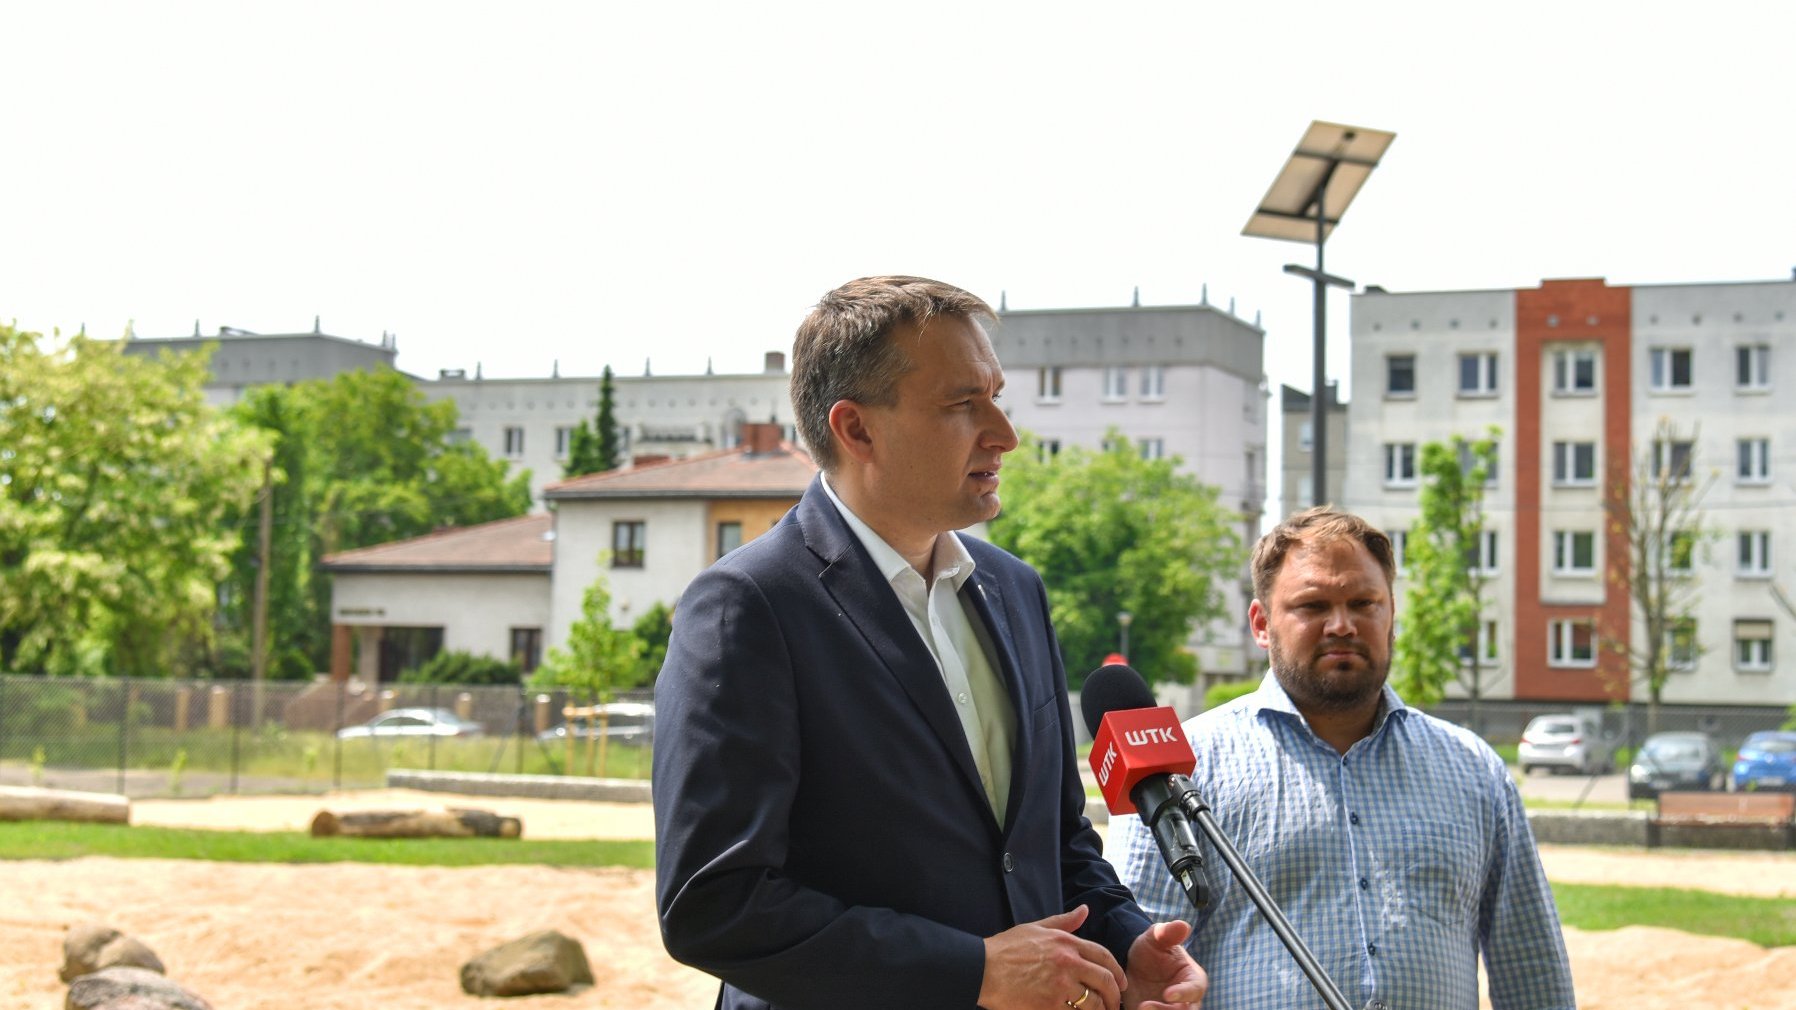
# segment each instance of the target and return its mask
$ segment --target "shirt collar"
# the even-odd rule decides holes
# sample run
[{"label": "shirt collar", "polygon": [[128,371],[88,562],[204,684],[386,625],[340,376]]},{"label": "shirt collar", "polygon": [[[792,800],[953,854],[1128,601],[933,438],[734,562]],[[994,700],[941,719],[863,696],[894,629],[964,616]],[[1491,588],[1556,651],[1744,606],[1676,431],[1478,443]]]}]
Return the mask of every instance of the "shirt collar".
[{"label": "shirt collar", "polygon": [[[847,506],[839,497],[825,475],[821,482],[826,494],[857,538],[866,549],[888,583],[896,582],[907,572],[916,572],[909,562]],[[972,575],[976,564],[959,537],[951,532],[937,535],[933,549],[932,568],[936,582],[949,578],[956,593]]]},{"label": "shirt collar", "polygon": [[[1263,712],[1279,713],[1295,719],[1308,731],[1313,732],[1269,667],[1258,689],[1249,696],[1247,703],[1250,714],[1257,718]],[[1381,703],[1373,728],[1365,739],[1370,739],[1380,734],[1393,718],[1401,720],[1411,712],[1387,681],[1380,690]]]}]

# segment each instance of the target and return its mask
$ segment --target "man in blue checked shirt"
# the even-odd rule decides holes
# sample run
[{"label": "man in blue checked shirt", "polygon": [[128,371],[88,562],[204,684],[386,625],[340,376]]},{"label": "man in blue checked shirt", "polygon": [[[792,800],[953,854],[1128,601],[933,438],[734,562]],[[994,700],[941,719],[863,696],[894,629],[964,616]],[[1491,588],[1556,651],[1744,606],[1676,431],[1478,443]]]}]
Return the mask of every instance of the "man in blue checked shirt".
[{"label": "man in blue checked shirt", "polygon": [[[1386,683],[1393,639],[1393,551],[1386,535],[1351,514],[1321,506],[1292,516],[1259,541],[1251,561],[1255,594],[1248,616],[1256,641],[1269,652],[1271,672],[1257,691],[1185,723],[1196,757],[1195,783],[1228,836],[1350,1002],[1367,1010],[1477,1010],[1477,957],[1484,956],[1493,1010],[1550,1010],[1575,1007],[1573,987],[1558,916],[1515,786],[1502,760],[1476,735],[1406,706]],[[1211,975],[1205,1010],[1247,1010],[1322,1007],[1322,999],[1205,839],[1205,872],[1212,900],[1195,914],[1162,863],[1155,841],[1133,815],[1111,825],[1121,876],[1155,919],[1196,918],[1189,949]]]}]

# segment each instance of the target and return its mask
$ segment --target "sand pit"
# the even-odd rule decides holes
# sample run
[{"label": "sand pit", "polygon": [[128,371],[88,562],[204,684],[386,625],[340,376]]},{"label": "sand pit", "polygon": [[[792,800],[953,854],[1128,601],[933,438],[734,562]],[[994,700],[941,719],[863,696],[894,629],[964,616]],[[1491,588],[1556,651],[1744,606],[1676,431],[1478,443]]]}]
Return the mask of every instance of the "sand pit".
[{"label": "sand pit", "polygon": [[[56,978],[63,932],[75,922],[101,920],[143,939],[163,958],[171,975],[225,1010],[284,1010],[295,1005],[324,1010],[439,1010],[502,1005],[461,994],[456,971],[473,954],[532,930],[555,927],[583,942],[598,984],[570,995],[504,1000],[504,1006],[574,1009],[684,1010],[712,1005],[716,982],[665,957],[654,922],[651,872],[530,867],[445,868],[255,865],[89,858],[59,863],[25,861],[0,864],[0,1007],[60,1007],[65,988]],[[1566,931],[1582,1010],[1681,1010],[1695,1003],[1737,1010],[1796,1010],[1796,946],[1767,951],[1745,942],[1640,927],[1610,932]],[[345,796],[138,803],[134,821],[197,826],[301,830],[318,810],[470,805],[525,819],[525,837],[649,837],[647,807],[379,791]],[[1650,853],[1551,846],[1542,851],[1551,876],[1568,881],[1687,887],[1796,899],[1796,854]]]}]

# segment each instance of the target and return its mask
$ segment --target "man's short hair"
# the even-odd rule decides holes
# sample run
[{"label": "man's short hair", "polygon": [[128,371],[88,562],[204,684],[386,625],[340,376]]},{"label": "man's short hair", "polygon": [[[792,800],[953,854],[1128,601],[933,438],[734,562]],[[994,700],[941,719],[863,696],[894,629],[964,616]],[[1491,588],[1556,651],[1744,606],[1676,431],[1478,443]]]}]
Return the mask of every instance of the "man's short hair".
[{"label": "man's short hair", "polygon": [[838,461],[827,417],[834,404],[845,399],[868,405],[889,406],[895,402],[897,381],[914,366],[906,353],[890,335],[903,326],[922,328],[935,316],[996,319],[987,302],[959,288],[938,281],[912,276],[878,276],[853,280],[824,295],[796,331],[790,391],[798,431],[815,462],[826,472],[833,471]]},{"label": "man's short hair", "polygon": [[1394,579],[1395,563],[1391,541],[1383,532],[1356,515],[1335,509],[1332,505],[1321,505],[1293,514],[1259,540],[1252,555],[1251,568],[1254,596],[1264,605],[1269,604],[1269,594],[1288,553],[1295,547],[1305,544],[1356,541],[1364,546],[1381,567],[1389,589]]}]

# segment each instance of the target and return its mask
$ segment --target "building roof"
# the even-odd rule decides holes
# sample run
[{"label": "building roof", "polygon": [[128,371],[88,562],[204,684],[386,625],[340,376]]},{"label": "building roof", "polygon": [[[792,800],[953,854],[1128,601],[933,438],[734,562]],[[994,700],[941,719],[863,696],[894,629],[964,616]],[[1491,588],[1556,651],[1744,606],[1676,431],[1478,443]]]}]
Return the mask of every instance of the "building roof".
[{"label": "building roof", "polygon": [[321,566],[334,573],[365,572],[549,573],[553,556],[552,517],[545,512],[465,527],[443,529],[424,536],[326,555]]},{"label": "building roof", "polygon": [[806,452],[782,440],[775,451],[753,452],[747,444],[728,449],[624,469],[586,475],[549,485],[543,494],[546,500],[673,498],[796,498],[802,495],[819,469]]}]

